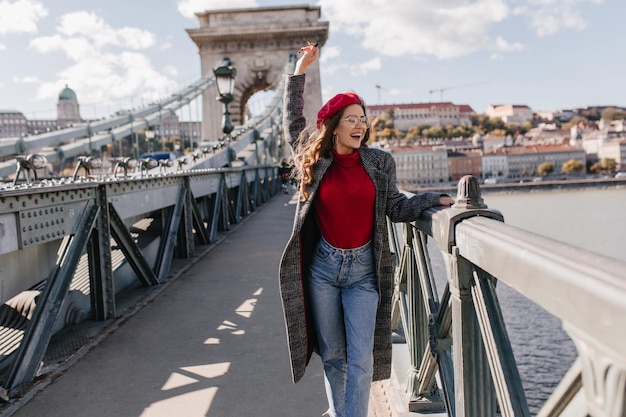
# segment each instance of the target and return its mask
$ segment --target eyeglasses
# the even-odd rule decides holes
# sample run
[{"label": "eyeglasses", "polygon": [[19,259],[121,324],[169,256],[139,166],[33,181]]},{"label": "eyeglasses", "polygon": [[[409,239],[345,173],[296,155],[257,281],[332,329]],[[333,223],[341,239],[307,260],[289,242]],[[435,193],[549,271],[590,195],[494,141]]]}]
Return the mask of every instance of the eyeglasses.
[{"label": "eyeglasses", "polygon": [[370,120],[367,116],[359,117],[355,115],[351,115],[341,119],[347,122],[350,127],[355,128],[357,127],[359,123],[363,125],[367,128],[371,127],[370,126]]}]

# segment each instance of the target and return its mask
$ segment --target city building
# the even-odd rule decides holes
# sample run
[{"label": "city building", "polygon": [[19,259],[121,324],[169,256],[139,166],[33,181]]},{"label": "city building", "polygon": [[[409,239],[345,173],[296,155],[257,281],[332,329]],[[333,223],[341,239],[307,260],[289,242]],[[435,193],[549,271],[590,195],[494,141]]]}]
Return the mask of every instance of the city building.
[{"label": "city building", "polygon": [[433,102],[430,103],[394,104],[384,105],[376,105],[368,106],[368,113],[372,119],[382,116],[386,112],[391,112],[395,128],[405,131],[412,127],[425,125],[436,126],[443,126],[452,125],[454,126],[471,124],[471,117],[474,113],[473,109],[468,105],[456,105],[450,102]]},{"label": "city building", "polygon": [[[551,163],[554,168],[554,173],[560,174],[564,163],[574,159],[586,166],[586,154],[582,148],[564,144],[535,145],[492,148],[485,152],[483,160],[483,171],[487,177],[491,176],[504,177],[508,179],[520,179],[525,177],[537,175],[539,166],[544,163]],[[503,164],[503,156],[506,160]]]},{"label": "city building", "polygon": [[541,111],[537,112],[537,116],[538,116],[542,119],[549,121],[553,121],[566,122],[572,119],[576,115],[576,111],[571,109],[560,109],[556,110],[546,111]]},{"label": "city building", "polygon": [[71,126],[76,123],[81,123],[83,121],[80,115],[80,111],[76,93],[66,85],[59,95],[57,105],[57,123],[60,128],[63,128]]},{"label": "city building", "polygon": [[533,112],[527,105],[515,105],[509,104],[507,105],[490,105],[487,109],[485,113],[488,117],[501,119],[504,123],[515,123],[522,124],[528,121],[533,121]]},{"label": "city building", "polygon": [[32,135],[59,129],[58,121],[55,119],[29,119],[27,123],[28,123],[28,134]]},{"label": "city building", "polygon": [[482,152],[478,150],[471,150],[459,151],[448,149],[447,152],[448,165],[449,181],[457,181],[465,175],[471,175],[477,178],[482,178],[482,171],[483,167],[482,160]]},{"label": "city building", "polygon": [[482,169],[483,179],[490,178],[497,179],[506,179],[509,175],[507,154],[503,151],[498,151],[507,148],[497,147],[485,152],[482,159]]},{"label": "city building", "polygon": [[484,150],[505,146],[512,146],[512,137],[507,136],[488,134],[484,136],[482,141]]},{"label": "city building", "polygon": [[613,139],[602,143],[598,150],[598,159],[601,160],[605,158],[609,158],[614,160],[617,165],[617,170],[620,171],[626,169],[626,139],[621,138],[617,139]]},{"label": "city building", "polygon": [[[162,118],[161,122],[162,124],[162,128],[158,130],[158,135],[166,139],[178,139],[188,144],[191,138],[195,144],[199,144],[202,141],[200,137],[201,127],[201,121],[180,121],[177,115],[170,115]],[[185,149],[177,149],[181,151]]]},{"label": "city building", "polygon": [[447,150],[443,147],[421,146],[404,143],[400,145],[393,145],[389,146],[384,149],[392,155],[396,163],[396,171],[398,187],[410,191],[416,191],[420,187],[445,183],[449,182]]},{"label": "city building", "polygon": [[5,137],[22,137],[28,133],[28,122],[23,113],[13,110],[0,110],[0,138]]},{"label": "city building", "polygon": [[[85,122],[80,115],[80,108],[75,91],[66,85],[59,94],[57,105],[57,119],[27,119],[22,112],[12,110],[0,111],[0,138],[7,137],[22,137],[28,135],[34,135],[71,126],[75,124]],[[155,126],[157,133],[156,142],[174,140],[180,146],[182,140],[185,147],[189,147],[190,139],[197,145],[202,141],[200,137],[201,121],[180,121],[178,115],[164,115],[159,126]]]},{"label": "city building", "polygon": [[181,121],[180,126],[181,138],[183,138],[187,141],[191,139],[195,143],[197,144],[201,142],[200,137],[201,125],[201,121]]}]

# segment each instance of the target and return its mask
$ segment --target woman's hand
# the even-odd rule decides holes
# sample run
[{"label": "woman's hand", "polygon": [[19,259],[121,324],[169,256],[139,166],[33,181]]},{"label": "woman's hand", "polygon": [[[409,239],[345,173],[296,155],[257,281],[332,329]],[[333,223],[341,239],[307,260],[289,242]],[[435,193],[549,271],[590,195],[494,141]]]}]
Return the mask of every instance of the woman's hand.
[{"label": "woman's hand", "polygon": [[294,75],[300,75],[306,73],[306,68],[318,58],[318,54],[319,50],[317,42],[308,42],[306,46],[302,47],[298,52],[299,58],[296,64]]},{"label": "woman's hand", "polygon": [[455,200],[451,197],[446,195],[443,195],[439,197],[439,204],[442,206],[452,206],[454,203],[455,205]]}]

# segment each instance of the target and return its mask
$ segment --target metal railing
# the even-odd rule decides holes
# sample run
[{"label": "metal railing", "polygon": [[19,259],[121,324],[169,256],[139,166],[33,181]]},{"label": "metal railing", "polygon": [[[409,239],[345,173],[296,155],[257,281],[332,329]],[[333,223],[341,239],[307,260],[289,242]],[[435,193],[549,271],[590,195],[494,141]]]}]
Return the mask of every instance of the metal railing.
[{"label": "metal railing", "polygon": [[[161,126],[164,119],[170,116],[203,94],[216,83],[214,74],[210,74],[167,98],[138,109],[123,111],[104,119],[89,122],[51,132],[46,132],[22,138],[0,138],[0,158],[16,155],[36,153],[45,157],[49,163],[58,163],[63,159],[83,155],[101,147],[127,137],[154,126]],[[282,109],[282,93],[284,89],[284,76],[275,91],[275,97],[266,107],[264,112],[243,125],[235,127],[235,130],[224,138],[212,138],[215,139],[236,138],[253,129],[260,130],[266,128],[271,114]],[[0,162],[0,178],[8,176],[15,172],[15,159]],[[290,55],[287,59],[284,69],[284,74],[292,72],[296,62]]]},{"label": "metal railing", "polygon": [[[389,224],[392,242],[399,262],[396,279],[394,322],[405,335],[410,361],[407,382],[407,409],[414,411],[440,409],[455,417],[530,416],[529,410],[495,289],[497,280],[503,282],[559,319],[577,347],[578,357],[541,409],[538,417],[567,416],[618,417],[626,416],[626,329],[623,323],[626,316],[626,263],[506,225],[501,214],[483,204],[477,179],[468,176],[460,180],[456,204],[450,209],[430,209],[413,224]],[[429,236],[434,239],[444,259],[447,283],[440,299],[437,294],[427,242]]]},{"label": "metal railing", "polygon": [[[276,90],[276,96],[263,113],[221,138],[209,149],[201,149],[168,169],[161,167],[132,172],[132,168],[124,169],[124,176],[118,176],[116,171],[94,173],[85,168],[85,177],[74,174],[73,178],[37,178],[24,182],[0,183],[0,380],[0,398],[6,400],[21,395],[21,387],[30,384],[40,372],[53,336],[69,326],[85,321],[102,322],[118,317],[121,306],[128,306],[129,293],[139,294],[164,282],[168,278],[173,261],[190,259],[200,247],[212,244],[225,232],[282,189],[278,171],[278,161],[284,154],[281,124],[283,81]],[[284,68],[289,72],[294,64],[291,59]]]},{"label": "metal railing", "polygon": [[[125,290],[156,286],[167,279],[173,259],[187,259],[193,256],[197,247],[215,242],[220,235],[281,190],[277,165],[185,171],[181,173],[137,178],[113,179],[37,189],[22,189],[0,193],[0,223],[3,233],[0,243],[0,258],[3,262],[2,281],[5,287],[33,284],[5,302],[0,315],[0,366],[4,399],[11,398],[13,389],[35,378],[51,338],[60,329],[88,318],[97,321],[103,321],[117,317],[118,299]],[[49,271],[43,282],[34,270]],[[19,265],[9,265],[11,258]]]}]

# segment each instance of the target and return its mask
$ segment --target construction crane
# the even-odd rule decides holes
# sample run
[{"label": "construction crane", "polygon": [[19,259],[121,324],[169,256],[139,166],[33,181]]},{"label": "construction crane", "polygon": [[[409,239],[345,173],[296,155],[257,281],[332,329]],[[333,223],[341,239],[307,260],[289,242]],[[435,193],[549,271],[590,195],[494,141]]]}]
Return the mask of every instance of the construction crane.
[{"label": "construction crane", "polygon": [[378,93],[378,102],[379,106],[381,104],[380,95],[380,90],[382,89],[386,91],[386,89],[385,89],[379,85],[375,85],[376,89],[377,87]]},{"label": "construction crane", "polygon": [[440,102],[443,102],[443,95],[444,91],[450,91],[448,90],[463,88],[476,85],[485,84],[485,82],[477,82],[479,83],[474,83],[468,84],[449,87],[434,89],[429,90],[429,94],[431,94],[439,92],[440,96]]},{"label": "construction crane", "polygon": [[440,96],[440,102],[443,102],[443,92],[448,89],[446,88],[441,88],[437,89],[433,89],[429,90],[429,94],[433,94],[434,93],[439,92]]}]

